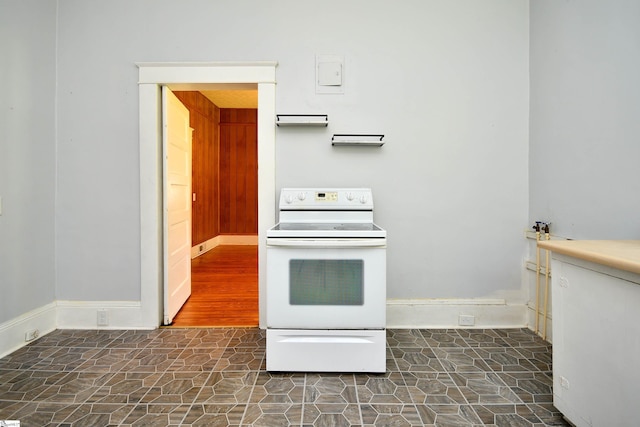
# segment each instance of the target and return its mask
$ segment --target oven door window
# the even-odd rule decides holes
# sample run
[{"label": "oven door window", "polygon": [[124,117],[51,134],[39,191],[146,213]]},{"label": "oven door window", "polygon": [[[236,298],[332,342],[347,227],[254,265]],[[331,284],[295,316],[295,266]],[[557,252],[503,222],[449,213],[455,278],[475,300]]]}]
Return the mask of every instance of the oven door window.
[{"label": "oven door window", "polygon": [[289,269],[289,301],[291,305],[319,305],[360,306],[364,305],[364,260],[303,259],[291,259]]}]

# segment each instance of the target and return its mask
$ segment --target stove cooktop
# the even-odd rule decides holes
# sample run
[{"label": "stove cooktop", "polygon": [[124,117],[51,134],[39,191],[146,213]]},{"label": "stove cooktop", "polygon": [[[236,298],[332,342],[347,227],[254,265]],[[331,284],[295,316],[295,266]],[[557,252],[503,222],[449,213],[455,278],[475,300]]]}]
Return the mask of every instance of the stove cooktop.
[{"label": "stove cooktop", "polygon": [[373,223],[304,223],[282,222],[276,225],[267,231],[267,237],[331,237],[359,237],[366,237],[377,238],[386,237],[386,231]]},{"label": "stove cooktop", "polygon": [[298,230],[304,231],[313,230],[319,230],[324,231],[328,230],[351,231],[380,231],[382,229],[373,223],[279,223],[271,229],[274,230],[287,230],[285,231]]},{"label": "stove cooktop", "polygon": [[309,239],[318,238],[337,239],[386,238],[386,231],[378,226],[373,221],[373,205],[371,189],[367,188],[283,188],[280,195],[279,212],[280,222],[267,231],[267,238],[298,238]]}]

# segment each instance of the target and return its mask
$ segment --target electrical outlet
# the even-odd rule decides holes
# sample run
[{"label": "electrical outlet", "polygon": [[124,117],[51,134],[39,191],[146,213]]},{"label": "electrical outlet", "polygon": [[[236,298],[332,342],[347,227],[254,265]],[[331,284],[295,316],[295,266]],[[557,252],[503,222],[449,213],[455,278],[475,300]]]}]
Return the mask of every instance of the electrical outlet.
[{"label": "electrical outlet", "polygon": [[561,376],[560,379],[560,383],[561,387],[567,389],[567,391],[570,387],[570,384],[568,380],[568,379],[563,376]]},{"label": "electrical outlet", "polygon": [[98,310],[97,315],[97,325],[100,326],[108,326],[109,322],[108,317],[108,311],[105,309],[101,309],[103,310]]},{"label": "electrical outlet", "polygon": [[39,330],[37,329],[32,329],[34,330],[30,330],[25,333],[25,341],[27,342],[32,341],[39,337]]},{"label": "electrical outlet", "polygon": [[475,317],[472,315],[459,315],[459,326],[474,326],[475,324]]}]

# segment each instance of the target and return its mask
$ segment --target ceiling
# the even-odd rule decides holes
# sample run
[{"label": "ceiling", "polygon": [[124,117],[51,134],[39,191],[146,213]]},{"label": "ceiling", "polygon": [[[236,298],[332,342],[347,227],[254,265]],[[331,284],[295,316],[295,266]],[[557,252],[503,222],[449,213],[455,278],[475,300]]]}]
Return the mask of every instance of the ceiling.
[{"label": "ceiling", "polygon": [[232,90],[224,89],[222,90],[200,90],[200,92],[219,108],[247,108],[258,109],[258,93],[256,89],[244,90],[246,89],[238,90]]},{"label": "ceiling", "polygon": [[168,86],[172,91],[195,91],[201,93],[217,106],[220,108],[249,108],[258,109],[258,97],[257,84],[253,83],[176,83]]}]

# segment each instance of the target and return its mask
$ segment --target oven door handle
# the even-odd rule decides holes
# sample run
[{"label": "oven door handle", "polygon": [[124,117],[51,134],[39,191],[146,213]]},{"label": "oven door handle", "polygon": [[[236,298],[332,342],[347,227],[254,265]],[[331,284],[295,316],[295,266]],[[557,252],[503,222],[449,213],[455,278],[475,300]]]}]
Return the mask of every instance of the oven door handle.
[{"label": "oven door handle", "polygon": [[386,248],[386,238],[342,239],[305,239],[299,238],[295,239],[279,238],[267,238],[267,246],[306,248]]}]

